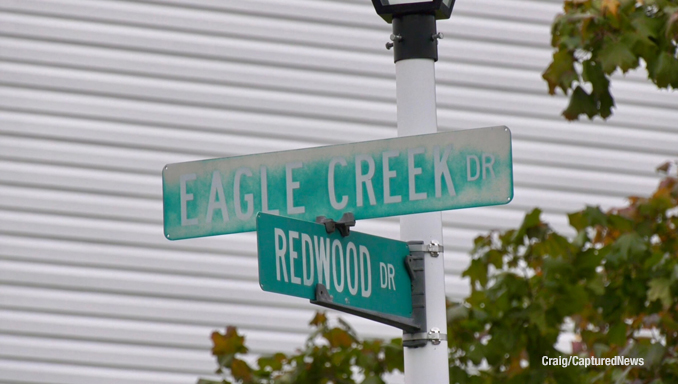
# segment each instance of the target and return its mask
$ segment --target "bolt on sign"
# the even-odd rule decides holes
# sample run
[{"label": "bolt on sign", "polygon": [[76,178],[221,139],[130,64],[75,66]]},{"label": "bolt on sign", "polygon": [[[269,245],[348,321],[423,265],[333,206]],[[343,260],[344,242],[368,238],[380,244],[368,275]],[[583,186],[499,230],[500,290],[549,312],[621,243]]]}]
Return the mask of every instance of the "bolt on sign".
[{"label": "bolt on sign", "polygon": [[410,253],[407,243],[352,231],[348,237],[342,237],[338,230],[328,235],[324,225],[269,214],[259,213],[256,220],[260,287],[266,291],[316,300],[316,284],[324,284],[335,303],[409,318],[412,314],[412,295],[410,277],[405,266],[405,259]]},{"label": "bolt on sign", "polygon": [[163,171],[164,227],[166,237],[172,240],[250,231],[255,231],[257,211],[310,221],[321,215],[337,219],[345,212],[353,212],[356,219],[363,219],[509,203],[513,197],[511,134],[507,127],[495,127],[456,131],[288,151],[170,164]]}]

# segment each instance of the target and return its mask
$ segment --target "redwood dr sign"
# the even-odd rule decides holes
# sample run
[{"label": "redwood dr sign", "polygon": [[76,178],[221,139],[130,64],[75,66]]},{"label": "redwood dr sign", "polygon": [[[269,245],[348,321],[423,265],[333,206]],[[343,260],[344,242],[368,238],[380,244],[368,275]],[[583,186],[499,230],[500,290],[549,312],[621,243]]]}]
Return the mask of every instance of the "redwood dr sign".
[{"label": "redwood dr sign", "polygon": [[405,265],[405,258],[411,253],[406,242],[351,231],[349,236],[343,238],[338,230],[328,235],[324,225],[259,212],[257,216],[257,243],[260,287],[266,291],[316,300],[316,284],[323,284],[336,303],[408,318],[412,315],[412,294],[410,278]]}]

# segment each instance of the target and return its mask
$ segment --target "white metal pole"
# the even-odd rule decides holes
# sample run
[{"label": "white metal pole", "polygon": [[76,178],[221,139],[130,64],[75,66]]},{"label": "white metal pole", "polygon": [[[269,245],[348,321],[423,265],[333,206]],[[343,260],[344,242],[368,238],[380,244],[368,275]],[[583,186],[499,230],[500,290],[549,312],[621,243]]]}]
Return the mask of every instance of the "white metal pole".
[{"label": "white metal pole", "polygon": [[[438,132],[437,131],[434,59],[413,58],[396,61],[396,84],[398,137]],[[437,346],[430,342],[419,348],[404,348],[405,383],[448,384],[449,380],[447,340],[442,340]],[[434,328],[438,328],[442,334],[447,334],[445,299],[444,258],[442,254],[437,257],[425,256],[425,273],[427,332]],[[401,217],[401,239],[405,241],[421,240],[426,244],[434,242],[442,245],[442,217],[440,212],[432,212]]]}]

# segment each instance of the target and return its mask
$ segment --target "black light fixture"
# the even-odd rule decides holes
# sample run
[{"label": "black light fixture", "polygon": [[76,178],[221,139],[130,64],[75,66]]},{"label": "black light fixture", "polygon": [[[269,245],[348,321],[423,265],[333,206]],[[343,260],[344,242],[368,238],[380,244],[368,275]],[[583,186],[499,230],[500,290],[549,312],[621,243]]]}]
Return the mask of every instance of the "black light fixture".
[{"label": "black light fixture", "polygon": [[455,0],[372,0],[374,6],[376,11],[387,23],[391,23],[394,17],[412,14],[425,14],[427,13],[435,15],[435,19],[448,19],[451,15]]},{"label": "black light fixture", "polygon": [[418,58],[425,58],[437,61],[438,57],[437,46],[438,40],[443,38],[443,34],[436,31],[436,20],[449,19],[451,15],[455,0],[372,0],[373,4],[378,15],[382,17],[386,22],[393,24],[393,33],[391,37],[391,42],[386,43],[386,49],[394,48],[394,59],[396,63],[402,60]]}]

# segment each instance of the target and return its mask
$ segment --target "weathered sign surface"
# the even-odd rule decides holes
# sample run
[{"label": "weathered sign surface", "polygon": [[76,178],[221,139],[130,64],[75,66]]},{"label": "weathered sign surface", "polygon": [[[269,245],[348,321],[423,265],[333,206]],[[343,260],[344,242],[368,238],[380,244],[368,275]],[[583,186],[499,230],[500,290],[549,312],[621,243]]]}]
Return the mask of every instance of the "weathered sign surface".
[{"label": "weathered sign surface", "polygon": [[255,230],[256,212],[278,214],[313,222],[319,214],[336,220],[345,212],[353,212],[356,219],[362,219],[501,204],[509,203],[513,196],[511,136],[508,128],[500,126],[305,149],[173,164],[166,166],[163,172],[164,226],[166,238],[173,240],[249,231]]},{"label": "weathered sign surface", "polygon": [[410,279],[405,266],[405,259],[410,253],[407,243],[352,231],[348,237],[342,237],[338,231],[328,235],[324,225],[262,213],[257,216],[257,235],[259,266],[259,280],[262,290],[315,300],[315,288],[318,283],[324,284],[335,303],[406,317],[410,317],[412,313],[412,303]]}]

